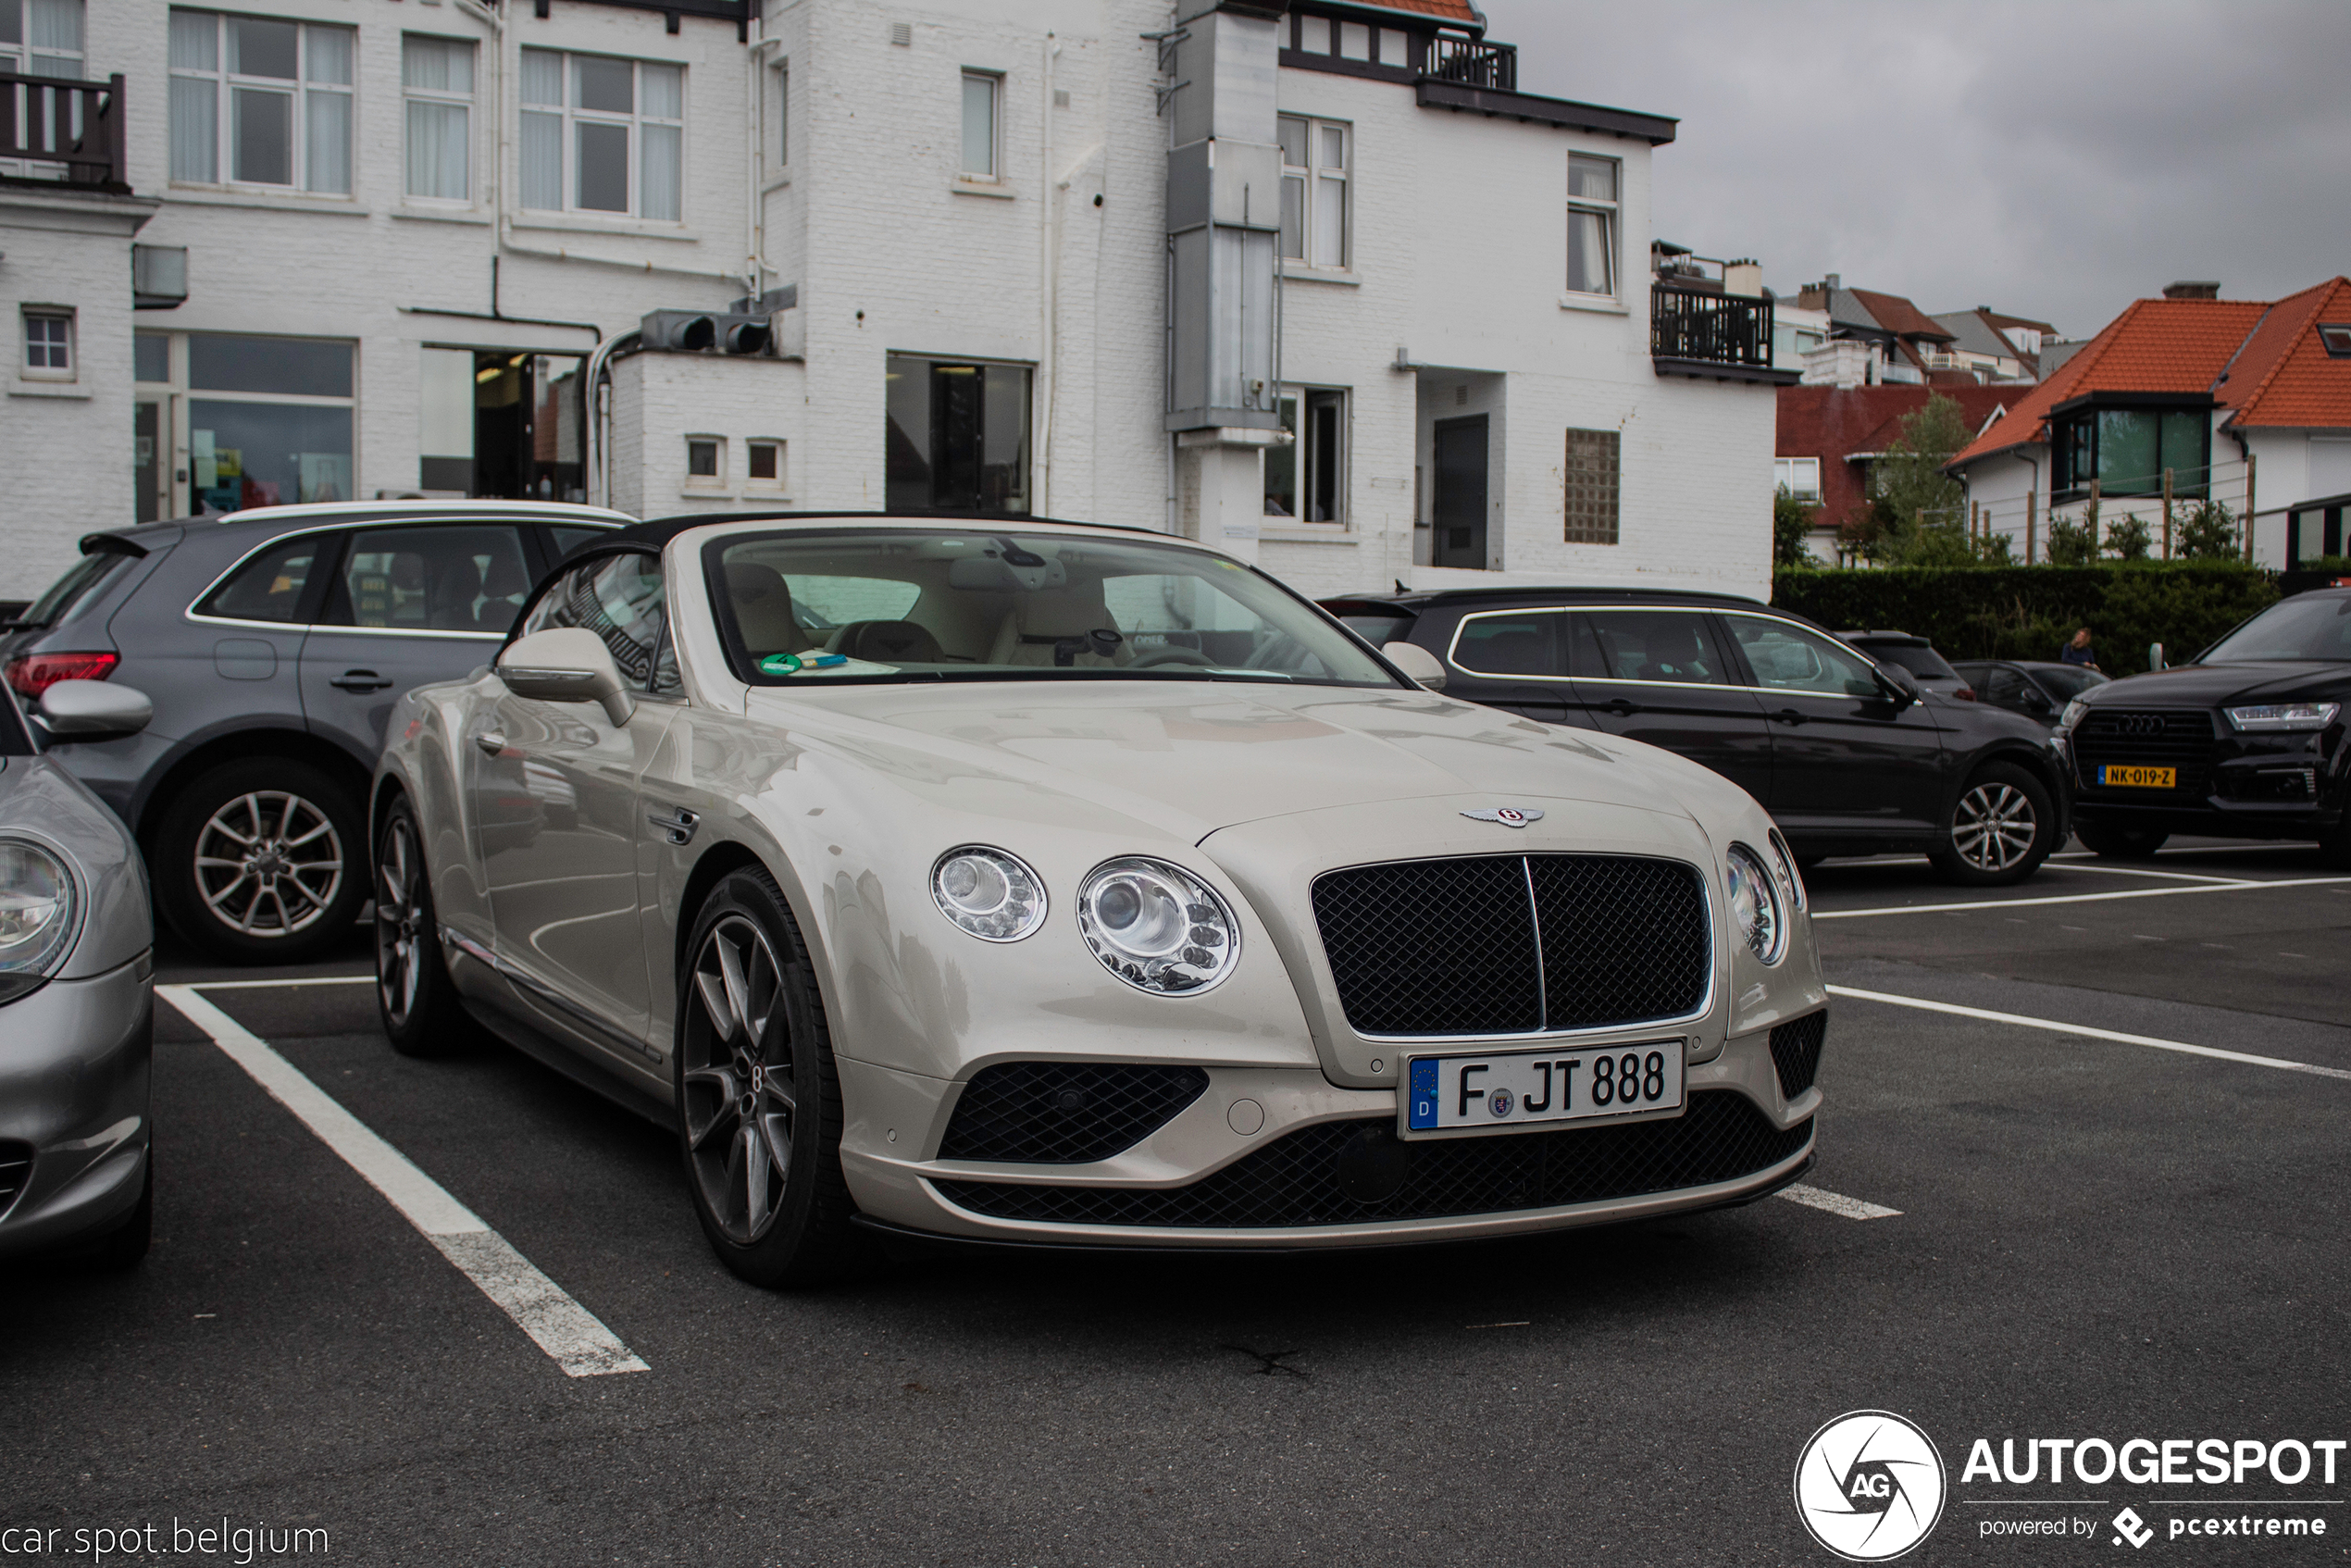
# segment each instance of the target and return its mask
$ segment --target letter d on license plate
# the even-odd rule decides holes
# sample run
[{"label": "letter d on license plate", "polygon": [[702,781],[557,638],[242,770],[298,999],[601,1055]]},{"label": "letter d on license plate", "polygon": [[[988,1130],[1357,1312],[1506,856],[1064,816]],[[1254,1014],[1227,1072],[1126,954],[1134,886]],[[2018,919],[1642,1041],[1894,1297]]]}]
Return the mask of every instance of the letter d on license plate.
[{"label": "letter d on license plate", "polygon": [[1407,1057],[1401,1120],[1404,1136],[1459,1131],[1495,1131],[1524,1125],[1593,1120],[1683,1107],[1686,1041],[1676,1039],[1583,1049]]}]

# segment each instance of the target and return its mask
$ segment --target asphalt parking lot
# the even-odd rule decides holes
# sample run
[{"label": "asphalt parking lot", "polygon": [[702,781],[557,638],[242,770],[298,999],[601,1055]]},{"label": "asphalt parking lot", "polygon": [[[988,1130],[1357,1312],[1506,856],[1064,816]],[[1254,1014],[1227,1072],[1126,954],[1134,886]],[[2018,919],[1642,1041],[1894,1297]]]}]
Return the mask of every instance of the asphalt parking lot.
[{"label": "asphalt parking lot", "polygon": [[[393,1056],[376,1027],[366,943],[297,976],[204,969],[167,948],[159,978],[219,1010],[210,1031],[158,1002],[156,1244],[142,1271],[115,1278],[62,1261],[21,1267],[0,1298],[0,1524],[74,1531],[198,1524],[326,1530],[332,1562],[399,1563],[1245,1564],[1823,1563],[1790,1504],[1790,1473],[1809,1435],[1843,1411],[1893,1410],[1932,1433],[1951,1475],[1948,1506],[1914,1562],[2117,1557],[2104,1520],[2128,1502],[2156,1528],[2191,1503],[2326,1518],[2324,1537],[2155,1541],[2213,1562],[2351,1556],[2351,1465],[2331,1485],[1997,1485],[1961,1480],[1973,1437],[2344,1437],[2351,1113],[2351,877],[2324,870],[2308,849],[2184,843],[2131,868],[2071,854],[2019,889],[1956,894],[1916,862],[1830,863],[1811,881],[1834,1001],[1819,1160],[1802,1199],[1537,1241],[1300,1260],[998,1258],[892,1263],[831,1292],[779,1297],[744,1288],[715,1263],[694,1226],[669,1139],[509,1051],[423,1064]],[[436,1191],[509,1247],[548,1289],[505,1312],[392,1201],[431,1213]],[[344,1112],[417,1172],[379,1191],[313,1130]],[[1989,1523],[2058,1511],[2098,1524],[2070,1540],[1993,1534]],[[240,1063],[284,1062],[318,1091],[305,1120]],[[591,1375],[566,1375],[584,1323],[622,1347]]]}]

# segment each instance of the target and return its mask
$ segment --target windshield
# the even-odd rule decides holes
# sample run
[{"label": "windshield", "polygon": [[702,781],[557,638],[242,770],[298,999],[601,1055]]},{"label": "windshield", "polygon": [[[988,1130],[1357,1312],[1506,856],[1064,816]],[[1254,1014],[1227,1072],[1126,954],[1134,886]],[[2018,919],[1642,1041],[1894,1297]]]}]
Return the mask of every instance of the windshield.
[{"label": "windshield", "polygon": [[2268,609],[2213,646],[2201,658],[2202,663],[2284,660],[2351,661],[2351,597],[2310,595],[2288,599]]},{"label": "windshield", "polygon": [[47,628],[64,617],[108,576],[135,557],[118,549],[99,548],[83,554],[55,583],[16,619],[18,627],[28,629]]},{"label": "windshield", "polygon": [[714,541],[705,554],[739,677],[758,685],[849,680],[1117,678],[1247,679],[1392,687],[1397,682],[1353,639],[1266,578],[1222,556],[1138,539],[891,529],[758,534]]},{"label": "windshield", "polygon": [[2032,678],[2061,702],[2069,701],[2093,687],[2107,683],[2109,678],[2099,672],[2080,666],[2054,666],[2034,668]]}]

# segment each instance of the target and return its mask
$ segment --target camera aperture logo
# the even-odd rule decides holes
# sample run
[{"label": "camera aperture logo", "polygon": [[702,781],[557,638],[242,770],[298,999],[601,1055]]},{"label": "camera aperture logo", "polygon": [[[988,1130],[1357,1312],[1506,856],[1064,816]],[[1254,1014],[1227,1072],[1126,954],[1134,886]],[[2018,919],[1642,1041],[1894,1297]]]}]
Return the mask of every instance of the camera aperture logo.
[{"label": "camera aperture logo", "polygon": [[1823,1548],[1848,1562],[1883,1562],[1907,1553],[1929,1534],[1943,1512],[1947,1478],[1937,1450],[1921,1428],[1901,1416],[1880,1411],[1857,1411],[1839,1416],[1821,1427],[1805,1445],[1795,1471],[1794,1492],[1797,1512],[1808,1530]]}]

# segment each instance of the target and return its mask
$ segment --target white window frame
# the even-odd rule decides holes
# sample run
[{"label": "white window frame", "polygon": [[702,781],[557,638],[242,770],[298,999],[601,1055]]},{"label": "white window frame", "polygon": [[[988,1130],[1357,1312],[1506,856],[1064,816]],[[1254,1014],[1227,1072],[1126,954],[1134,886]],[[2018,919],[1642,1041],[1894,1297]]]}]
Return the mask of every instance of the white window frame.
[{"label": "white window frame", "polygon": [[[1313,117],[1285,115],[1278,117],[1277,127],[1291,125],[1302,127],[1306,163],[1292,163],[1286,144],[1282,154],[1282,230],[1279,244],[1284,268],[1341,273],[1351,269],[1353,230],[1351,177],[1355,131],[1351,122]],[[1336,244],[1337,261],[1316,261],[1328,224],[1323,218],[1325,194],[1335,188],[1339,231]],[[1320,162],[1327,132],[1340,137],[1341,158],[1336,167]],[[1291,253],[1292,227],[1287,218],[1294,193],[1297,205],[1296,254]]]},{"label": "white window frame", "polygon": [[[404,201],[455,205],[473,205],[475,191],[475,158],[472,133],[477,118],[472,112],[480,78],[480,52],[475,40],[424,33],[404,33],[401,38],[403,97],[402,143],[403,156],[403,193]],[[407,106],[411,102],[460,108],[465,116],[464,192],[455,196],[421,193],[410,188],[408,178],[411,131]],[[416,43],[451,46],[463,50],[470,57],[469,79],[473,86],[464,93],[408,85],[407,51]]]},{"label": "white window frame", "polygon": [[[525,211],[651,223],[683,224],[687,185],[685,122],[687,68],[681,62],[552,49],[527,48],[522,53],[553,56],[562,62],[562,101],[560,106],[522,101],[517,69],[518,115],[525,123],[536,116],[559,123],[560,205],[552,207],[525,202],[521,193],[525,188],[517,167],[517,205]],[[625,126],[628,137],[627,165],[628,197],[625,210],[582,206],[578,200],[578,128],[583,124]],[[647,216],[644,210],[644,131],[650,126],[676,131],[678,145],[676,181],[679,209],[675,216]],[[628,113],[578,107],[578,61],[593,59],[628,65],[631,73],[631,108]],[[675,118],[645,113],[644,74],[647,68],[678,71],[679,115]]]},{"label": "white window frame", "polygon": [[[1784,490],[1795,500],[1815,504],[1822,500],[1819,457],[1774,457],[1774,491]],[[1809,489],[1805,483],[1804,476],[1808,468],[1810,473]]]},{"label": "white window frame", "polygon": [[[1276,409],[1288,403],[1295,410],[1287,426],[1294,438],[1287,449],[1292,463],[1292,498],[1298,516],[1264,512],[1264,521],[1272,526],[1345,530],[1350,521],[1349,490],[1352,402],[1351,388],[1287,383],[1278,388]],[[1336,515],[1316,520],[1303,516],[1316,477],[1326,464],[1336,469],[1332,491]],[[1310,409],[1322,399],[1336,404],[1336,454],[1324,451],[1312,438]]]},{"label": "white window frame", "polygon": [[[697,492],[726,491],[728,487],[728,442],[725,436],[704,432],[689,432],[684,438],[686,458],[681,490]],[[693,453],[696,446],[709,444],[714,450],[713,472],[707,474],[693,473]]]},{"label": "white window frame", "polygon": [[[766,494],[781,493],[787,490],[788,443],[783,438],[746,438],[744,481],[746,489]],[[752,473],[753,454],[763,449],[770,449],[774,452],[775,471],[772,476],[759,476]]]},{"label": "white window frame", "polygon": [[[1624,163],[1622,159],[1575,153],[1569,156],[1568,256],[1572,258],[1574,244],[1572,231],[1579,217],[1598,218],[1603,237],[1601,256],[1607,274],[1605,290],[1578,289],[1571,272],[1567,280],[1567,293],[1579,298],[1617,300],[1622,294],[1622,218]],[[1575,168],[1578,164],[1607,165],[1611,172],[1611,187],[1614,196],[1607,200],[1574,194]]]},{"label": "white window frame", "polygon": [[[281,192],[325,199],[352,201],[357,181],[359,123],[355,93],[358,38],[356,27],[191,6],[172,6],[170,18],[206,16],[213,20],[212,69],[170,65],[172,80],[213,83],[215,143],[212,152],[212,178],[205,180],[173,173],[171,184]],[[235,98],[240,90],[284,94],[292,100],[288,182],[236,179]],[[292,80],[233,74],[229,69],[229,23],[238,20],[290,23],[297,28],[296,77]],[[313,186],[317,172],[309,168],[309,104],[314,95],[338,95],[345,103],[347,142],[341,190]],[[344,35],[352,81],[341,83],[311,81],[313,37],[325,31]],[[168,131],[168,138],[176,143],[176,131]]]},{"label": "white window frame", "polygon": [[[966,182],[990,184],[1002,183],[1004,105],[1005,73],[973,68],[963,68],[959,80],[958,178]],[[989,121],[987,169],[977,171],[969,167],[971,89],[975,84],[986,87]]]},{"label": "white window frame", "polygon": [[[27,305],[19,312],[20,336],[18,362],[20,380],[68,383],[77,380],[79,361],[76,311],[72,307]],[[62,343],[47,339],[45,332],[40,349],[44,361],[53,349],[63,348],[64,365],[33,364],[35,349],[33,322],[63,323]]]},{"label": "white window frame", "polygon": [[31,36],[33,7],[40,0],[0,0],[0,14],[15,16],[15,42],[0,41],[0,70],[73,81],[86,80],[86,6],[82,0],[70,0],[70,8],[76,18],[75,43],[70,50],[53,44],[36,44]]}]

